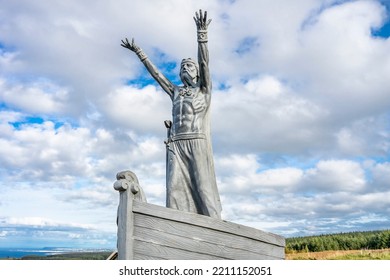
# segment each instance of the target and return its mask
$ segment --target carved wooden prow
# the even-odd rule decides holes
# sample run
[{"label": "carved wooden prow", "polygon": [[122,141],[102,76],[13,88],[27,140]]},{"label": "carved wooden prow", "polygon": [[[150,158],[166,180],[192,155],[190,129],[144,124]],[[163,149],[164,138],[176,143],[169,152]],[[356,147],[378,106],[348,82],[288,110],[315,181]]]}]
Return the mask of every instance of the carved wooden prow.
[{"label": "carved wooden prow", "polygon": [[144,193],[142,189],[139,184],[138,178],[133,172],[129,171],[123,171],[116,174],[117,181],[114,184],[114,189],[120,192],[120,199],[118,209],[117,223],[118,225],[118,232],[117,241],[118,255],[117,259],[120,260],[133,259],[133,251],[134,215],[132,210],[133,208],[133,201],[136,200],[146,202],[146,198]]}]

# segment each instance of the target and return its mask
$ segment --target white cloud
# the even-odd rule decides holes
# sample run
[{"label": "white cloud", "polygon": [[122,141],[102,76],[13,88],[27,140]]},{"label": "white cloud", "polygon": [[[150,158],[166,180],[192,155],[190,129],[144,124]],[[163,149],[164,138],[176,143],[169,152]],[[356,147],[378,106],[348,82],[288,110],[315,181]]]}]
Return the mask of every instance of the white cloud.
[{"label": "white cloud", "polygon": [[342,128],[336,133],[337,143],[340,153],[349,156],[383,156],[389,154],[390,144],[390,136],[388,128],[388,115],[378,115],[375,117],[369,117],[364,119],[360,119],[353,122],[348,126]]},{"label": "white cloud", "polygon": [[63,113],[65,105],[67,101],[68,93],[65,89],[62,89],[57,86],[45,81],[35,83],[31,85],[21,85],[11,86],[0,80],[0,101],[5,103],[14,108],[32,114],[50,114],[55,115]]},{"label": "white cloud", "polygon": [[374,166],[372,170],[373,189],[374,188],[375,189],[384,191],[389,190],[390,184],[390,162],[386,162],[384,163],[379,163]]},{"label": "white cloud", "polygon": [[64,224],[62,225],[55,221],[42,217],[22,217],[20,218],[10,217],[8,218],[2,219],[3,221],[2,222],[3,224],[21,226],[26,226],[26,225],[38,227],[60,227],[58,226],[67,227],[78,227],[87,229],[90,228],[83,225],[73,224]]},{"label": "white cloud", "polygon": [[[389,14],[378,1],[296,0],[293,5],[288,1],[183,1],[179,0],[94,2],[22,1],[3,2],[0,17],[0,210],[4,216],[20,220],[41,217],[43,226],[77,223],[83,227],[90,224],[103,231],[115,231],[117,194],[112,188],[116,172],[129,169],[136,173],[150,203],[165,204],[165,128],[162,121],[171,118],[171,102],[156,83],[148,84],[149,76],[135,55],[120,47],[120,39],[133,37],[167,76],[175,75],[175,65],[184,57],[196,57],[196,30],[192,17],[197,8],[207,9],[212,20],[209,32],[210,65],[214,86],[212,106],[212,129],[216,171],[226,219],[267,228],[280,233],[293,234],[321,233],[360,228],[384,227],[383,217],[388,216],[389,162],[389,107],[390,39],[371,36],[371,30],[381,28]],[[74,239],[90,238],[99,243],[102,239],[70,230],[63,237]],[[0,234],[5,239],[11,230]]]},{"label": "white cloud", "polygon": [[[313,146],[322,145],[318,138],[326,137],[325,132],[317,129],[323,123],[327,115],[326,111],[310,101],[303,99],[286,87],[279,81],[272,77],[266,76],[252,79],[244,85],[234,85],[225,92],[215,91],[213,103],[213,132],[217,143],[226,149],[234,151],[253,151],[260,152],[265,151],[269,152],[280,151],[291,153],[300,152]],[[216,146],[217,153],[221,147]]]},{"label": "white cloud", "polygon": [[307,170],[305,174],[304,187],[307,190],[315,191],[338,192],[346,191],[353,192],[358,192],[363,190],[366,185],[366,183],[364,171],[360,164],[352,161],[342,160],[327,160],[325,161],[320,161],[315,168]]},{"label": "white cloud", "polygon": [[299,75],[309,81],[306,92],[328,107],[332,104],[332,111],[337,114],[350,115],[355,116],[360,114],[375,113],[388,107],[387,89],[389,85],[384,73],[390,69],[390,60],[386,54],[390,46],[388,40],[373,38],[371,34],[372,29],[382,25],[385,19],[384,9],[375,1],[352,1],[339,5],[333,6],[321,12],[311,24],[306,27],[300,35],[302,47],[297,58],[304,62],[295,69]]},{"label": "white cloud", "polygon": [[167,119],[170,119],[171,103],[169,96],[160,90],[157,90],[155,86],[150,86],[140,89],[128,86],[119,88],[115,91],[108,94],[106,98],[104,98],[104,107],[103,109],[114,125],[118,125],[136,132],[140,132],[144,134],[155,134],[164,135],[165,129],[163,121]]},{"label": "white cloud", "polygon": [[48,121],[41,124],[27,125],[22,126],[22,129],[14,129],[12,137],[5,139],[1,139],[2,144],[0,153],[5,167],[19,169],[19,176],[32,179],[37,178],[48,178],[55,179],[56,176],[76,176],[89,171],[87,152],[89,150],[86,142],[90,135],[90,131],[85,128],[73,128],[67,125],[61,127],[57,130],[53,122]]},{"label": "white cloud", "polygon": [[303,173],[302,171],[296,168],[284,168],[268,169],[263,171],[259,171],[260,165],[255,156],[253,155],[236,155],[238,154],[223,158],[217,158],[216,162],[217,174],[219,181],[219,187],[222,192],[226,194],[233,193],[235,194],[240,193],[265,194],[272,194],[289,191],[297,185],[301,181]]},{"label": "white cloud", "polygon": [[247,175],[251,174],[256,172],[259,167],[260,169],[260,164],[258,163],[256,155],[252,154],[243,155],[237,154],[233,154],[223,157],[216,157],[215,161],[217,172],[222,176]]},{"label": "white cloud", "polygon": [[59,247],[64,246],[68,247],[71,246],[75,247],[80,246],[89,248],[103,246],[107,248],[112,245],[114,235],[101,230],[99,231],[90,226],[80,225],[73,223],[62,223],[60,224],[42,217],[6,218],[0,218],[0,222],[4,231],[1,232],[0,238],[8,238],[7,246],[21,246],[17,243],[21,241],[25,242],[24,247],[30,247],[35,248],[52,246]]},{"label": "white cloud", "polygon": [[390,196],[389,198],[390,193],[387,189],[385,192],[372,193],[368,193],[363,195],[359,197],[358,202],[360,205],[359,204],[359,208],[364,209],[368,207],[372,208],[370,209],[375,209],[379,212],[380,211],[388,214],[389,211],[388,206],[390,202]]}]

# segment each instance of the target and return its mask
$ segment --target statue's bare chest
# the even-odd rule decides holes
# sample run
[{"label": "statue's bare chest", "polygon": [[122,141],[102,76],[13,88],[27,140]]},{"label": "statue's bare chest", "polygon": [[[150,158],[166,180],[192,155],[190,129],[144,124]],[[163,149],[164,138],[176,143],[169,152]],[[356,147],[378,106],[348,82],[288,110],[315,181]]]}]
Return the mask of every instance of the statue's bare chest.
[{"label": "statue's bare chest", "polygon": [[172,114],[174,130],[176,133],[199,132],[202,130],[203,122],[203,118],[206,108],[206,102],[204,94],[202,94],[199,88],[187,87],[180,87],[175,93],[173,103]]}]

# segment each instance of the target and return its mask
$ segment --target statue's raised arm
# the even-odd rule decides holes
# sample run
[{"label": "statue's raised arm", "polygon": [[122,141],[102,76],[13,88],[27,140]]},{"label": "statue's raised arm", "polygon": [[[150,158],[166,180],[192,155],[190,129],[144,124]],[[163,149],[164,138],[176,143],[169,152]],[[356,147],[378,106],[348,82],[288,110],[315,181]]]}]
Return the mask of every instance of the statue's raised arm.
[{"label": "statue's raised arm", "polygon": [[125,40],[121,40],[122,43],[121,46],[130,50],[134,52],[139,58],[151,75],[160,85],[167,94],[172,98],[173,98],[174,86],[169,79],[166,78],[157,68],[148,58],[146,54],[142,50],[139,46],[136,45],[134,41],[134,37],[130,43],[127,38],[123,39]]},{"label": "statue's raised arm", "polygon": [[201,9],[198,14],[197,11],[194,18],[196,25],[197,29],[198,51],[199,76],[199,83],[201,88],[204,93],[211,93],[211,79],[209,71],[209,54],[207,45],[208,39],[207,29],[212,19],[207,19],[207,10],[203,13]]}]

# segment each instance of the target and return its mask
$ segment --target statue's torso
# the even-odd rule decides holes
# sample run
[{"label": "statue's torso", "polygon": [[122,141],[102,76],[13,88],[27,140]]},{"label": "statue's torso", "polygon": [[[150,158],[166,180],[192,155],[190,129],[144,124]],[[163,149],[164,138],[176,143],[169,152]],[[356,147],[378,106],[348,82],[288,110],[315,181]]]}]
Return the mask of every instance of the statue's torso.
[{"label": "statue's torso", "polygon": [[199,133],[205,133],[205,116],[209,107],[209,94],[202,93],[199,87],[178,87],[175,91],[173,98],[172,117],[172,126],[171,135],[174,136],[182,134]]}]

